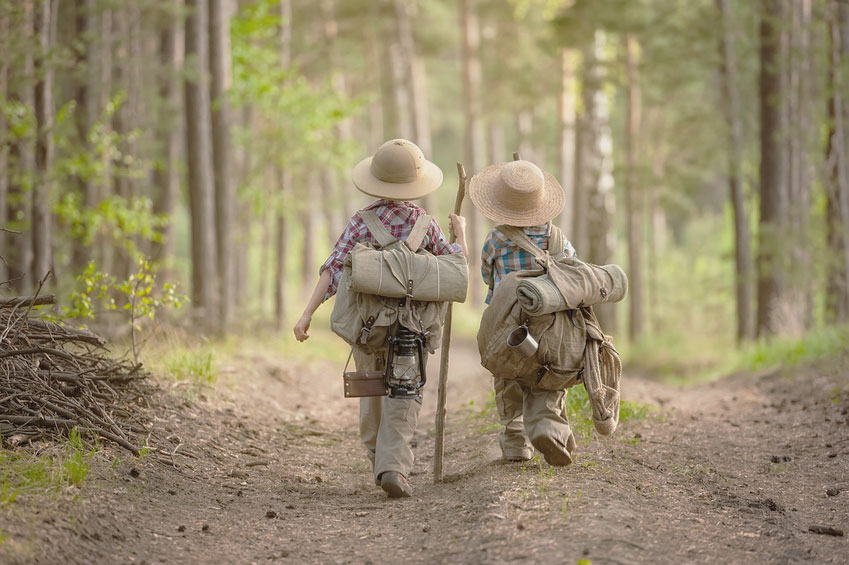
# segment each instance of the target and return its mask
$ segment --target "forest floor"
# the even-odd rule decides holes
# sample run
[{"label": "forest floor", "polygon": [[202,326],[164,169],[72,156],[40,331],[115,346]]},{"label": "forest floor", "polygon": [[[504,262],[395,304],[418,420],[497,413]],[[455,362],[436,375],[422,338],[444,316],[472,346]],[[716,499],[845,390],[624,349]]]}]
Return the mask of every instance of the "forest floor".
[{"label": "forest floor", "polygon": [[412,499],[389,500],[375,484],[357,433],[358,401],[342,398],[339,363],[294,361],[248,351],[230,357],[215,388],[188,394],[180,384],[165,380],[152,402],[151,415],[168,443],[141,459],[96,457],[84,484],[53,495],[24,495],[0,510],[0,563],[490,563],[513,562],[568,563],[846,563],[849,558],[849,537],[812,532],[831,527],[849,534],[849,372],[846,359],[815,367],[730,376],[708,384],[673,386],[626,373],[623,380],[624,398],[653,407],[646,417],[622,424],[613,436],[581,441],[574,465],[556,469],[538,461],[506,464],[499,460],[497,417],[492,409],[489,376],[479,365],[474,344],[460,341],[452,349],[445,483],[433,484],[431,472],[436,389],[428,385],[417,440]]}]

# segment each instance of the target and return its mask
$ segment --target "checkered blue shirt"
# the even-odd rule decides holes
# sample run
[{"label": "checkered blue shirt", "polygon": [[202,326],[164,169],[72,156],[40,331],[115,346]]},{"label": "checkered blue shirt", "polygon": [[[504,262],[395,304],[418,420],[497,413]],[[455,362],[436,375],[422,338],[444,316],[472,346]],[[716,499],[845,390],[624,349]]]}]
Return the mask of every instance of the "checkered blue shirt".
[{"label": "checkered blue shirt", "polygon": [[[508,272],[531,269],[536,266],[535,260],[533,255],[523,250],[499,230],[495,228],[489,232],[484,243],[481,255],[481,271],[484,282],[490,287],[486,297],[486,304],[490,301],[493,291]],[[541,225],[522,228],[525,234],[542,250],[547,250],[551,228],[551,221]],[[563,245],[565,253],[569,256],[577,256],[576,250],[563,234]]]},{"label": "checkered blue shirt", "polygon": [[[358,211],[349,221],[345,229],[337,241],[328,258],[320,268],[320,273],[329,270],[331,274],[331,281],[325,296],[324,301],[336,294],[342,274],[345,258],[357,242],[366,242],[377,244],[376,240],[368,229]],[[405,239],[410,233],[418,218],[426,213],[422,208],[411,202],[380,199],[363,209],[373,210],[392,236],[399,240]],[[458,244],[450,244],[434,218],[431,222],[422,244],[423,248],[435,255],[459,253],[463,250]]]}]

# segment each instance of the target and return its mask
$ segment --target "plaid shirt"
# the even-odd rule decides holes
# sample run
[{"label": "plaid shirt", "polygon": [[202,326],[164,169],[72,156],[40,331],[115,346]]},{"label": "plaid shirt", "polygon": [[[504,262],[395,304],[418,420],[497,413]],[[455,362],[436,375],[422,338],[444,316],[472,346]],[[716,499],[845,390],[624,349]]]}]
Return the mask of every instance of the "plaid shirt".
[{"label": "plaid shirt", "polygon": [[[524,270],[537,266],[533,255],[523,250],[516,244],[510,240],[499,230],[496,228],[490,231],[484,243],[481,255],[481,271],[484,282],[490,287],[485,301],[489,304],[493,291],[504,276],[511,271]],[[524,233],[542,250],[547,250],[551,228],[551,222],[545,224],[523,228]],[[576,256],[576,250],[563,234],[563,245],[565,253],[569,256]]]},{"label": "plaid shirt", "polygon": [[[319,273],[329,270],[331,274],[331,281],[324,299],[325,301],[336,293],[340,282],[345,258],[357,242],[377,244],[377,240],[371,234],[358,212],[349,221],[345,229],[337,241],[328,258],[320,268]],[[412,202],[380,199],[363,209],[373,210],[394,238],[402,240],[408,236],[419,217],[427,212]],[[449,244],[437,222],[433,218],[423,241],[423,248],[435,255],[458,253],[462,251],[458,244]]]}]

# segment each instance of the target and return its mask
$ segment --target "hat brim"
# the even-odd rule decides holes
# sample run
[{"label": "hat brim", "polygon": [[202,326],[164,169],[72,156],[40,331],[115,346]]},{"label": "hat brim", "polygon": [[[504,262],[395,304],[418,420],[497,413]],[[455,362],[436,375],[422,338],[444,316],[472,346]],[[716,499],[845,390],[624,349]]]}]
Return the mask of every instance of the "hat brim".
[{"label": "hat brim", "polygon": [[498,202],[494,192],[497,181],[502,168],[509,163],[505,162],[493,165],[474,175],[470,180],[468,189],[470,198],[475,206],[483,215],[497,223],[520,227],[528,227],[543,224],[553,219],[562,213],[565,205],[565,192],[555,177],[543,170],[544,181],[543,196],[539,203],[530,209],[511,209]]},{"label": "hat brim", "polygon": [[411,200],[423,197],[437,190],[443,182],[443,172],[438,166],[430,161],[425,160],[422,175],[413,182],[405,183],[393,183],[382,181],[372,174],[370,169],[373,156],[359,162],[353,169],[352,178],[355,185],[361,192],[374,197],[396,200]]}]

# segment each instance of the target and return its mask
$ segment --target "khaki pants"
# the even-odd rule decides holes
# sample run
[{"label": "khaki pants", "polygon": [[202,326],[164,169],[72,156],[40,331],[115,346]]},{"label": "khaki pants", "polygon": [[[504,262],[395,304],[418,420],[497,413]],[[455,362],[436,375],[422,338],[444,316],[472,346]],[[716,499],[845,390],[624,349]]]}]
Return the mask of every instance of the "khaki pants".
[{"label": "khaki pants", "polygon": [[[415,458],[410,444],[416,428],[422,403],[420,399],[395,399],[384,397],[364,397],[360,399],[360,431],[361,439],[366,448],[368,457],[372,463],[376,483],[381,473],[389,471],[396,471],[408,478]],[[364,354],[355,349],[354,358],[358,372],[382,369],[385,365],[386,351],[379,354]]]},{"label": "khaki pants", "polygon": [[563,446],[574,446],[574,441],[567,417],[565,406],[566,390],[552,391],[526,386],[516,380],[494,377],[495,396],[501,424],[505,427],[499,437],[503,457],[513,459],[531,459],[534,452],[533,444],[537,444],[540,438],[546,436],[554,439]]}]

